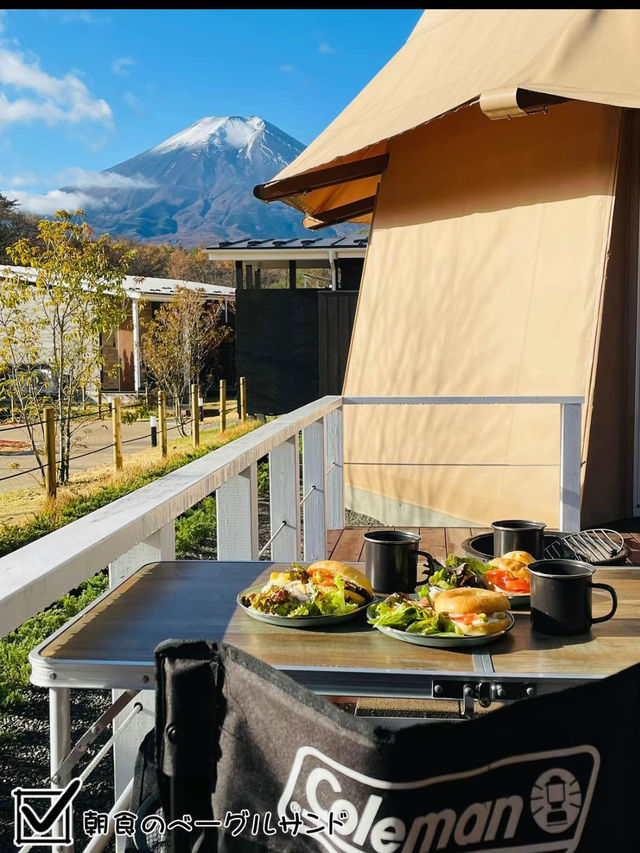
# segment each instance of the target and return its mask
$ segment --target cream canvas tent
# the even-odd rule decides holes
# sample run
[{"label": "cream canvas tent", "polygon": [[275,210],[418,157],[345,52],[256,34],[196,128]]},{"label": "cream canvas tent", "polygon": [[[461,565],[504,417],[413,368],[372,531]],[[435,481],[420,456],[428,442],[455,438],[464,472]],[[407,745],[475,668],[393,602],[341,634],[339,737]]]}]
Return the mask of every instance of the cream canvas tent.
[{"label": "cream canvas tent", "polygon": [[[589,523],[630,515],[635,509],[634,445],[636,440],[636,331],[640,134],[640,10],[446,10],[425,12],[405,46],[321,135],[273,181],[254,190],[262,200],[282,200],[302,210],[309,228],[346,220],[371,221],[372,226],[344,390],[349,395],[584,395],[582,522]],[[496,517],[535,517],[556,525],[559,442],[558,412],[541,407],[384,408],[352,407],[345,415],[348,504],[389,524],[457,523],[484,524]]]}]

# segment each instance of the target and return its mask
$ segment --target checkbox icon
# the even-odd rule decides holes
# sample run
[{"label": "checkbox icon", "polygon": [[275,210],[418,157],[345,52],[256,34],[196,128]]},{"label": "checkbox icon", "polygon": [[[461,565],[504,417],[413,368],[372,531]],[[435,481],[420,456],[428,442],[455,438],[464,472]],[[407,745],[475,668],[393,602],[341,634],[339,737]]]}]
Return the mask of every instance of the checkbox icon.
[{"label": "checkbox icon", "polygon": [[73,842],[73,833],[72,806],[73,800],[81,788],[81,780],[77,778],[70,781],[65,789],[33,788],[16,788],[11,791],[14,801],[14,844],[19,847],[25,844],[40,846],[55,844],[68,845]]}]

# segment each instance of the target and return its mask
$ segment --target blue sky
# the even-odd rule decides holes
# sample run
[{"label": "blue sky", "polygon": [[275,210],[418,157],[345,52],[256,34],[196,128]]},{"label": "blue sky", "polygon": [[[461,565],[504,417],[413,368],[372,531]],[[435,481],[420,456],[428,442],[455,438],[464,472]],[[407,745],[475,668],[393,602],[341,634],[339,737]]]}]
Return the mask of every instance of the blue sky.
[{"label": "blue sky", "polygon": [[37,209],[39,194],[73,181],[79,172],[95,173],[136,155],[206,115],[258,115],[308,144],[341,110],[402,45],[421,14],[418,10],[395,10],[84,10],[9,10],[0,14],[0,190]]}]

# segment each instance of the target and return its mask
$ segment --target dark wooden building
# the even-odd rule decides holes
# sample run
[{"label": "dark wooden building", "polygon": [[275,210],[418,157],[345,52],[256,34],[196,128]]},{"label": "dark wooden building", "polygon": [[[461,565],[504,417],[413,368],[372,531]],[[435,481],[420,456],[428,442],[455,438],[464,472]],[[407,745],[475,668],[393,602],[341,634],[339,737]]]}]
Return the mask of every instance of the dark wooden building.
[{"label": "dark wooden building", "polygon": [[[341,394],[368,237],[309,238],[289,240],[247,240],[221,243],[208,249],[210,260],[234,261],[236,266],[236,360],[238,376],[246,376],[249,412],[256,414],[282,414],[326,394]],[[271,275],[274,270],[280,270],[281,276]]]}]

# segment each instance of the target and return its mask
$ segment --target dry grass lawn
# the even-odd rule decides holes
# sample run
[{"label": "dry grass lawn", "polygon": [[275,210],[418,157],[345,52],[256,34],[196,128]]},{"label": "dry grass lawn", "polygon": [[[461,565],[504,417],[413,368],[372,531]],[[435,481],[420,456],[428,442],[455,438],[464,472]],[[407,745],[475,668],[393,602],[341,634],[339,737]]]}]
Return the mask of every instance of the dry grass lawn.
[{"label": "dry grass lawn", "polygon": [[[58,507],[83,496],[93,493],[97,488],[135,480],[148,468],[162,463],[160,449],[150,447],[144,450],[125,456],[123,470],[116,474],[112,465],[104,465],[74,474],[68,484],[59,488],[56,503]],[[0,524],[24,524],[31,520],[35,515],[44,511],[54,509],[46,499],[42,487],[34,485],[34,487],[10,492],[0,493]],[[201,432],[201,448],[212,450],[255,429],[259,424],[253,420],[249,420],[244,424],[239,423],[229,426],[222,437],[219,429]],[[192,450],[191,437],[176,437],[169,441],[167,461],[173,461],[182,457],[187,457]]]}]

